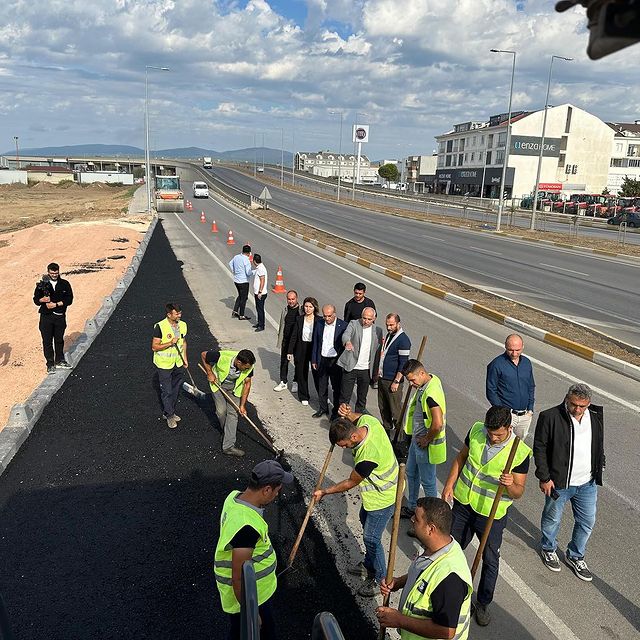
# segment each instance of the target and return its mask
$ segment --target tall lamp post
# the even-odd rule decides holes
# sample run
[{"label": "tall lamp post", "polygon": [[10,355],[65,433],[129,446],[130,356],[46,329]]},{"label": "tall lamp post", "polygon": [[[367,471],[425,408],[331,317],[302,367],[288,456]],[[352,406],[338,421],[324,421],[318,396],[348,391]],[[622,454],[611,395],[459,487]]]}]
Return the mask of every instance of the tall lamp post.
[{"label": "tall lamp post", "polygon": [[534,191],[534,196],[532,206],[532,212],[530,230],[535,231],[535,223],[540,179],[545,137],[548,107],[551,79],[554,59],[557,59],[567,61],[571,61],[574,59],[556,55],[552,55],[550,63],[547,87],[545,100],[543,121],[537,169],[536,180]]},{"label": "tall lamp post", "polygon": [[284,183],[284,128],[280,128],[281,134],[281,152],[280,175],[280,186],[283,187]]},{"label": "tall lamp post", "polygon": [[491,49],[490,51],[496,53],[505,53],[513,56],[509,98],[508,114],[506,136],[506,140],[501,179],[500,188],[498,212],[497,216],[496,227],[497,232],[501,231],[501,224],[504,206],[504,195],[506,175],[508,164],[511,133],[511,123],[512,101],[516,59],[516,51]]},{"label": "tall lamp post", "polygon": [[19,171],[20,167],[20,163],[19,152],[18,142],[19,138],[18,136],[14,136],[14,140],[16,149],[16,167]]},{"label": "tall lamp post", "polygon": [[148,74],[149,70],[167,71],[171,70],[167,67],[162,67],[147,65],[145,67],[145,180],[147,187],[147,210],[148,214],[152,214],[151,199],[151,180],[150,157],[149,130],[149,119],[148,96]]},{"label": "tall lamp post", "polygon": [[329,113],[332,115],[340,115],[340,123],[339,144],[338,167],[338,173],[337,196],[337,201],[340,201],[341,177],[341,164],[342,146],[343,124],[343,112],[331,111]]},{"label": "tall lamp post", "polygon": [[[356,143],[354,140],[354,160],[352,180],[352,200],[355,201],[355,196],[356,174],[356,163],[355,159],[356,153]],[[356,120],[355,125],[356,127],[359,123],[360,116],[368,116],[368,114],[364,112],[356,112]],[[359,180],[359,173],[358,178]]]}]

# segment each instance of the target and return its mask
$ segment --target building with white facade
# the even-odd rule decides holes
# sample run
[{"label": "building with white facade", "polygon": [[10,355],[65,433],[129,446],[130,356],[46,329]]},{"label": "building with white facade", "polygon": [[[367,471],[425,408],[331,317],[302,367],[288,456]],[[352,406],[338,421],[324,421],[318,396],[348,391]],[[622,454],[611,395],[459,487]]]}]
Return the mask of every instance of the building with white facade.
[{"label": "building with white facade", "polygon": [[[353,154],[340,154],[329,151],[321,151],[317,152],[297,152],[295,158],[295,171],[303,171],[313,175],[328,178],[337,178],[339,173],[342,181],[352,182],[356,171],[357,156]],[[360,183],[371,184],[378,181],[377,165],[373,166],[366,155],[360,155]]]},{"label": "building with white facade", "polygon": [[[570,193],[581,192],[600,193],[607,186],[614,133],[611,127],[595,116],[570,104],[548,107],[543,156],[541,164],[540,185],[543,190]],[[468,122],[455,125],[451,131],[436,137],[438,148],[435,190],[442,193],[462,194],[498,198],[505,156],[508,114],[493,115],[487,122]],[[511,120],[511,139],[505,179],[505,190],[507,197],[521,198],[535,189],[543,121],[544,109],[533,112],[513,112]]]},{"label": "building with white facade", "polygon": [[618,194],[625,177],[636,180],[640,180],[640,119],[633,123],[607,123],[614,133],[607,187],[612,194]]},{"label": "building with white facade", "polygon": [[424,192],[433,190],[437,165],[438,155],[433,153],[432,155],[418,155],[408,156],[405,161],[403,175],[410,191],[420,192]]}]

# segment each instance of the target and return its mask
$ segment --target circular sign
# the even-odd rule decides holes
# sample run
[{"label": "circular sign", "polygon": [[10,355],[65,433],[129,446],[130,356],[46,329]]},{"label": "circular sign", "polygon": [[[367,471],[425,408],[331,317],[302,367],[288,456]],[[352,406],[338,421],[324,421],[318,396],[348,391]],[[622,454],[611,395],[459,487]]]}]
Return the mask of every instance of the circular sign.
[{"label": "circular sign", "polygon": [[361,127],[355,129],[355,136],[357,140],[362,140],[366,139],[367,135],[367,133],[366,129],[365,129]]}]

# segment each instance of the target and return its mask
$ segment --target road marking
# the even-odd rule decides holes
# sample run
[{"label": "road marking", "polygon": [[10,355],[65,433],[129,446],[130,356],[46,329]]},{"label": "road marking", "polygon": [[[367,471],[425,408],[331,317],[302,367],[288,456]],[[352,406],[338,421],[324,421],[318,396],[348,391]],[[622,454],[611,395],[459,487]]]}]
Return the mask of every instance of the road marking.
[{"label": "road marking", "polygon": [[552,269],[570,273],[584,276],[589,277],[589,274],[584,272],[576,271],[564,268],[558,266],[545,263],[539,263],[541,267],[542,266],[548,267]]},{"label": "road marking", "polygon": [[494,251],[488,250],[474,246],[471,245],[467,248],[484,253],[490,254],[492,255],[501,257],[503,253]]}]

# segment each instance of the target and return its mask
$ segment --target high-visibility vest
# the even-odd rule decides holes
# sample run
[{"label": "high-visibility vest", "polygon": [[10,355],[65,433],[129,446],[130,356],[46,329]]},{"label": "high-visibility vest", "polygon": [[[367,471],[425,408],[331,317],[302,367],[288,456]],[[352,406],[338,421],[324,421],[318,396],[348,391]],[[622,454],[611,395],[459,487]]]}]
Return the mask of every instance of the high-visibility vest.
[{"label": "high-visibility vest", "polygon": [[229,544],[233,538],[245,525],[249,525],[258,532],[259,537],[251,558],[255,572],[257,587],[258,604],[261,605],[269,599],[275,591],[277,586],[276,568],[277,558],[269,537],[267,524],[260,514],[254,509],[236,500],[241,491],[231,491],[223,505],[220,522],[220,534],[215,553],[214,572],[223,610],[227,613],[239,613],[240,605],[233,590],[232,581],[232,548]]},{"label": "high-visibility vest", "polygon": [[[237,351],[221,350],[219,360],[213,367],[213,371],[218,381],[222,384],[229,374],[231,366],[239,352]],[[242,371],[234,383],[233,395],[240,398],[242,394],[242,388],[244,381],[253,370],[253,364],[249,369]],[[219,388],[216,384],[210,382],[210,387],[213,393],[217,392]]]},{"label": "high-visibility vest", "polygon": [[[482,422],[476,422],[471,429],[469,436],[469,454],[454,488],[454,497],[462,504],[469,505],[476,513],[488,517],[499,485],[499,477],[503,472],[510,452],[513,435],[505,446],[486,465],[481,462],[487,439],[487,432]],[[521,439],[512,464],[513,468],[519,465],[532,455],[532,450]],[[512,501],[505,490],[501,498],[495,515],[496,519],[503,518]]]},{"label": "high-visibility vest", "polygon": [[[176,347],[172,346],[163,350],[153,352],[153,362],[156,367],[163,369],[171,369],[176,366],[180,367],[184,365]],[[162,342],[168,342],[174,338],[174,328],[166,317],[165,319],[155,324],[160,328],[162,334],[161,339]],[[187,324],[179,320],[178,325],[179,335],[177,344],[180,351],[184,356],[184,339],[187,333]]]},{"label": "high-visibility vest", "polygon": [[[459,544],[454,540],[450,550],[435,559],[419,576],[408,595],[403,606],[402,614],[413,618],[430,619],[433,614],[431,595],[441,581],[454,572],[467,584],[467,595],[462,604],[458,619],[454,640],[467,640],[469,632],[471,596],[473,589],[473,584],[469,568],[463,552]],[[403,629],[400,633],[402,640],[430,640],[425,636],[419,636]]]},{"label": "high-visibility vest", "polygon": [[[439,377],[432,374],[431,380],[427,384],[423,390],[421,396],[421,405],[425,428],[429,431],[433,418],[431,410],[427,403],[427,398],[430,397],[435,401],[442,410],[443,418],[443,426],[439,433],[428,446],[429,463],[434,464],[439,464],[446,461],[446,403],[445,396],[441,381]],[[413,432],[413,420],[419,391],[413,395],[405,419],[404,430],[410,436]]]},{"label": "high-visibility vest", "polygon": [[367,511],[379,510],[394,504],[399,471],[399,467],[389,438],[380,422],[371,415],[362,415],[357,423],[358,427],[366,426],[368,430],[367,436],[359,445],[351,450],[354,457],[355,466],[361,461],[369,461],[377,463],[377,467],[360,484],[363,507]]}]

